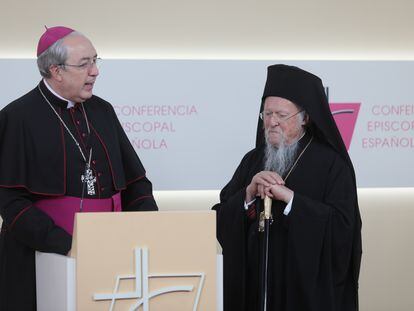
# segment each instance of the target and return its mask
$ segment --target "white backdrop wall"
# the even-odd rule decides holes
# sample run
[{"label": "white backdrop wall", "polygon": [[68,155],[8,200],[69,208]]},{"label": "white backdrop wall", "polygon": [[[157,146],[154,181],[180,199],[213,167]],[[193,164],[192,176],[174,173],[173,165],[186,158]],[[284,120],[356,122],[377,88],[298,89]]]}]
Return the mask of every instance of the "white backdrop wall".
[{"label": "white backdrop wall", "polygon": [[[206,190],[222,188],[230,178],[244,154],[254,147],[256,127],[263,87],[265,82],[267,66],[278,61],[150,60],[106,60],[101,68],[101,73],[95,88],[95,93],[111,102],[131,142],[144,164],[156,190]],[[340,129],[349,147],[349,152],[354,164],[359,187],[413,187],[414,168],[411,164],[414,147],[414,97],[411,86],[414,62],[326,61],[290,61],[285,63],[296,65],[320,76],[329,90],[329,100],[337,122],[342,123]],[[0,71],[4,73],[0,80],[4,90],[0,97],[0,107],[34,87],[39,80],[34,60],[5,60],[0,60]],[[25,72],[25,79],[16,85],[21,72]]]}]

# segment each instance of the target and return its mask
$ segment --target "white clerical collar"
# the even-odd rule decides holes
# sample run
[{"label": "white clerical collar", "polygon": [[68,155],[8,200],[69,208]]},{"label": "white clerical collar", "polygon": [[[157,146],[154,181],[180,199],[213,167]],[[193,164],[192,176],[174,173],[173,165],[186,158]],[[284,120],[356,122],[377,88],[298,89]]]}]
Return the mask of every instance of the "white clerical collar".
[{"label": "white clerical collar", "polygon": [[67,109],[69,109],[75,106],[75,103],[71,101],[64,98],[55,92],[52,88],[47,82],[46,79],[43,79],[43,81],[50,92],[54,95],[60,99],[68,102],[67,107]]}]

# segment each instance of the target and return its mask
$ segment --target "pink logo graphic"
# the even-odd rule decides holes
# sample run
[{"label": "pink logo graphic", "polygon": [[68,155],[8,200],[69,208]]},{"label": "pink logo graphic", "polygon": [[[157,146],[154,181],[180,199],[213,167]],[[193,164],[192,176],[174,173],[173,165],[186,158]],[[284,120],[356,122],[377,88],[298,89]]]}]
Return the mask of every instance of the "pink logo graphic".
[{"label": "pink logo graphic", "polygon": [[348,151],[350,146],[354,130],[360,107],[360,103],[330,103],[330,109],[347,149]]}]

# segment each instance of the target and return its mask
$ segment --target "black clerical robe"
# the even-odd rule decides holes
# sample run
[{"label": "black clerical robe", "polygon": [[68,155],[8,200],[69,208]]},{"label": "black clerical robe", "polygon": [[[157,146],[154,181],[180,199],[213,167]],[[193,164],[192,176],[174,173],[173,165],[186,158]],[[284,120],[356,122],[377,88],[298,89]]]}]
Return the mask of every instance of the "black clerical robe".
[{"label": "black clerical robe", "polygon": [[[346,311],[357,310],[357,282],[359,269],[360,243],[355,247],[354,238],[358,238],[359,222],[357,207],[356,186],[349,166],[331,147],[314,139],[309,146],[286,181],[286,186],[295,191],[291,210],[287,217],[283,213],[286,203],[274,200],[272,206],[274,221],[270,228],[269,283],[269,302],[267,310],[276,311]],[[224,311],[243,310],[258,310],[260,261],[260,245],[262,237],[258,230],[258,220],[248,218],[244,206],[246,188],[255,174],[263,170],[264,145],[251,151],[245,155],[231,180],[220,193],[220,202],[214,208],[217,212],[217,224],[218,238],[223,248],[224,266]],[[310,140],[307,134],[300,142],[301,148]]]},{"label": "black clerical robe", "polygon": [[[55,225],[52,219],[36,207],[36,201],[52,197],[65,196],[81,197],[83,184],[80,177],[84,173],[85,163],[73,139],[43,97],[38,87],[8,105],[0,113],[0,211],[3,221],[0,237],[0,310],[36,310],[35,283],[34,250],[63,254],[67,254],[71,247],[71,236],[63,229]],[[85,198],[108,198],[121,191],[122,210],[130,211],[158,210],[153,198],[151,182],[146,178],[144,168],[124,132],[111,105],[96,95],[83,103],[84,113],[81,104],[67,110],[67,103],[53,95],[42,81],[39,86],[43,93],[68,127],[87,156],[92,146],[91,168],[96,179],[96,191],[94,195],[85,195]]]}]

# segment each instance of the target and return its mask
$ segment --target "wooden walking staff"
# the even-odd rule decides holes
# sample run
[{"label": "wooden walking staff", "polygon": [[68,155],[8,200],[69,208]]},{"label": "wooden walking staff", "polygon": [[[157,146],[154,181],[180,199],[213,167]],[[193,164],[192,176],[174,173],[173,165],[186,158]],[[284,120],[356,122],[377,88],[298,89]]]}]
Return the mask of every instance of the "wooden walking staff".
[{"label": "wooden walking staff", "polygon": [[262,255],[261,276],[261,288],[262,290],[260,296],[260,311],[267,311],[268,287],[268,270],[269,248],[270,230],[270,226],[273,220],[271,210],[272,204],[272,200],[270,197],[266,196],[264,200],[264,210],[261,214],[259,226],[259,231],[263,233]]}]

